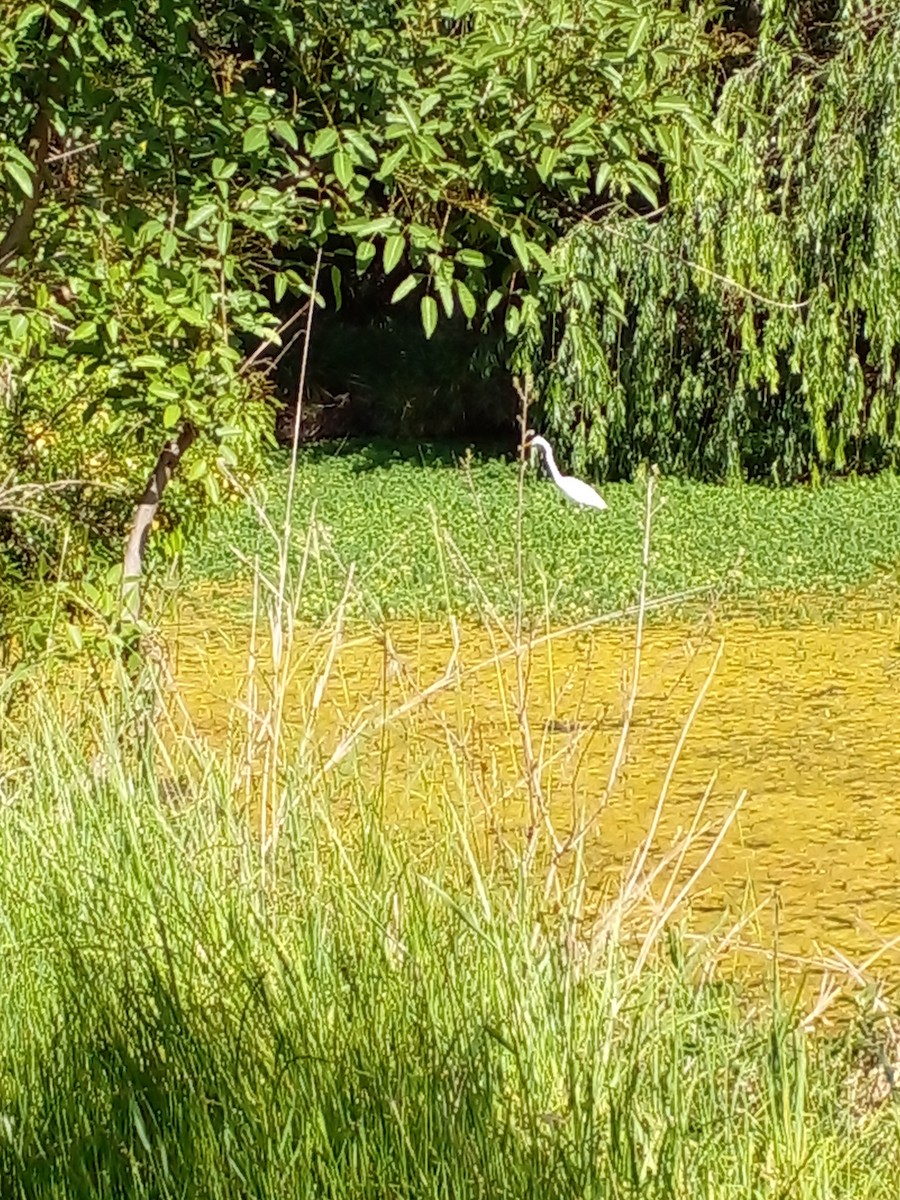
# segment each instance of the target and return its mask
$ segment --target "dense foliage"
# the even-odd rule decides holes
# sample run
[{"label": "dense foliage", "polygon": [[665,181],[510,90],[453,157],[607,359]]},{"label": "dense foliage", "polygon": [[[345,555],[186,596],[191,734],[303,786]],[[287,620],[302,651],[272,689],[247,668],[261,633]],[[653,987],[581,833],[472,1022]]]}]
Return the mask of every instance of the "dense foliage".
[{"label": "dense foliage", "polygon": [[626,477],[644,457],[671,471],[717,479],[740,474],[781,480],[895,463],[900,449],[900,106],[896,72],[900,56],[900,6],[869,0],[815,6],[796,0],[769,0],[758,23],[729,35],[728,58],[708,79],[707,108],[725,145],[727,173],[692,170],[671,176],[667,205],[654,220],[639,223],[615,212],[577,230],[560,248],[561,281],[547,305],[556,314],[533,335],[533,352],[542,372],[548,423],[571,449],[577,465]]},{"label": "dense foliage", "polygon": [[670,471],[717,479],[741,474],[783,480],[892,462],[897,455],[900,127],[894,78],[900,55],[900,9],[868,0],[814,7],[801,0],[707,8],[670,0],[545,0],[524,10],[513,0],[367,0],[362,4],[180,0],[1,0],[0,14],[0,577],[9,582],[116,563],[136,499],[167,451],[178,466],[164,505],[148,507],[170,553],[182,547],[185,522],[219,499],[236,472],[255,470],[273,418],[259,347],[297,334],[315,277],[320,304],[401,305],[415,312],[428,337],[447,318],[498,335],[505,368],[533,373],[542,418],[576,468],[627,478],[648,458]]},{"label": "dense foliage", "polygon": [[272,412],[255,393],[246,350],[275,331],[274,304],[309,293],[317,252],[322,254],[322,297],[339,302],[342,283],[370,269],[391,280],[388,295],[416,303],[427,334],[443,314],[503,311],[510,329],[535,305],[554,243],[598,192],[655,194],[658,163],[681,156],[693,115],[679,85],[686,66],[703,57],[702,17],[677,3],[547,0],[526,10],[512,0],[368,0],[364,3],[204,0],[40,0],[26,4],[5,0],[0,27],[0,296],[0,479],[55,487],[0,499],[6,569],[29,574],[63,555],[61,535],[44,520],[55,513],[79,516],[83,533],[65,545],[70,566],[91,546],[117,550],[135,498],[165,447],[186,458],[166,523],[222,490],[221,468],[252,464]]}]

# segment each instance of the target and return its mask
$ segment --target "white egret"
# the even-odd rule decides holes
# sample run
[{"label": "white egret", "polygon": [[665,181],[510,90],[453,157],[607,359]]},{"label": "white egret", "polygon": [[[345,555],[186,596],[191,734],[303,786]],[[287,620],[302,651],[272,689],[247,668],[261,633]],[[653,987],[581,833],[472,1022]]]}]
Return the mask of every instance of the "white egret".
[{"label": "white egret", "polygon": [[525,440],[525,447],[542,451],[550,475],[557,486],[567,498],[578,504],[600,510],[608,509],[608,505],[600,495],[590,484],[574,477],[563,475],[558,469],[552,449],[547,441],[532,430],[527,430]]}]

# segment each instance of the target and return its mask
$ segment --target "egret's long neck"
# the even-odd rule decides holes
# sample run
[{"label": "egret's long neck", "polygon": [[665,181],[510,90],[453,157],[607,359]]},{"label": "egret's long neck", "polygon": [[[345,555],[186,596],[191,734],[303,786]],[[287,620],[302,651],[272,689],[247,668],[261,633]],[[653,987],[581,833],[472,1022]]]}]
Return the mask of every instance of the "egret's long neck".
[{"label": "egret's long neck", "polygon": [[551,446],[544,439],[540,439],[539,444],[543,452],[546,464],[551,476],[558,484],[561,478],[561,474],[557,466]]}]

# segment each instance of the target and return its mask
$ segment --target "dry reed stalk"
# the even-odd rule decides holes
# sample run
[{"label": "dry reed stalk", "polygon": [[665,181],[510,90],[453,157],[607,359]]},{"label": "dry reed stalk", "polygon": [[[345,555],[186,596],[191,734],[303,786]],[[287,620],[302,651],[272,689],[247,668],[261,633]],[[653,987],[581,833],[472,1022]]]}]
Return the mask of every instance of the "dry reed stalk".
[{"label": "dry reed stalk", "polygon": [[[269,883],[267,861],[274,858],[281,812],[280,779],[285,700],[291,672],[292,649],[296,617],[295,604],[286,604],[293,525],[293,499],[296,480],[303,393],[305,388],[314,311],[322,255],[320,250],[317,256],[310,288],[310,300],[280,327],[279,334],[305,313],[306,317],[283,524],[280,535],[259,504],[241,488],[274,541],[278,551],[278,582],[273,586],[260,575],[257,564],[254,575],[254,637],[257,630],[260,582],[266,584],[270,593],[268,613],[272,653],[272,687],[265,712],[260,715],[258,708],[258,687],[248,681],[247,713],[248,723],[248,742],[246,757],[249,790],[253,773],[254,745],[258,741],[264,745],[264,763],[260,804],[260,876],[264,886]],[[309,523],[300,574],[302,586],[314,531],[314,522]],[[255,645],[251,651],[250,678],[256,675]],[[254,359],[252,355],[244,366],[248,369]],[[272,343],[270,338],[258,352]]]},{"label": "dry reed stalk", "polygon": [[696,632],[691,638],[688,657],[683,668],[665,694],[666,701],[672,697],[684,681],[702,648],[707,644],[711,637],[716,611],[723,599],[729,585],[735,577],[745,554],[741,549],[734,565],[723,578],[719,586],[710,592],[704,611],[695,623]]},{"label": "dry reed stalk", "polygon": [[[469,490],[472,502],[480,518],[480,527],[483,531],[492,548],[494,561],[502,561],[503,554],[499,545],[492,532],[494,522],[490,518],[482,502],[482,498],[474,482],[471,467],[471,456],[467,453],[460,464],[462,468]],[[471,571],[464,557],[457,551],[464,570],[480,589],[480,583]],[[506,594],[510,604],[514,609],[516,598],[514,590],[510,588]],[[508,584],[509,580],[508,575],[504,575],[504,579]]]},{"label": "dry reed stalk", "polygon": [[[250,355],[241,363],[238,374],[243,375],[249,370],[270,347],[274,346],[282,339],[282,335],[288,331],[314,304],[310,299],[280,324],[277,329],[270,333]],[[296,342],[303,333],[302,329],[293,335],[288,343],[282,345],[274,363],[278,363],[283,356]],[[269,370],[273,364],[264,369]]]},{"label": "dry reed stalk", "polygon": [[507,627],[501,615],[489,598],[465,558],[448,532],[444,530],[439,539],[439,548],[443,567],[443,548],[449,550],[457,565],[469,579],[471,584],[479,595],[482,606],[482,628],[487,635],[491,648],[491,654],[486,662],[494,667],[497,685],[497,692],[502,706],[504,722],[507,728],[511,727],[514,702],[512,707],[501,667],[502,654],[497,641],[496,630],[500,631],[507,645],[507,650],[511,656],[515,654],[515,635]]},{"label": "dry reed stalk", "polygon": [[573,829],[563,848],[564,853],[573,849],[580,850],[588,833],[609,801],[618,780],[624,760],[634,716],[639,689],[643,647],[643,633],[647,610],[647,591],[653,509],[652,504],[655,479],[655,470],[648,476],[642,549],[641,572],[631,685],[625,709],[621,731],[605,788],[592,816],[583,822],[580,829]]},{"label": "dry reed stalk", "polygon": [[[594,917],[589,933],[580,940],[595,954],[612,939],[626,940],[625,927],[627,922],[635,919],[635,914],[649,905],[652,911],[657,910],[652,901],[652,890],[657,881],[671,871],[693,844],[689,836],[685,835],[673,844],[644,876],[627,887],[622,882],[614,899]],[[706,831],[706,827],[699,827],[696,835],[699,839]]]},{"label": "dry reed stalk", "polygon": [[[480,593],[483,609],[482,628],[487,635],[492,649],[490,661],[495,667],[498,693],[507,727],[511,724],[510,715],[514,711],[521,738],[522,732],[521,699],[523,695],[523,683],[526,690],[525,699],[527,707],[527,687],[530,676],[531,653],[528,654],[529,670],[524,679],[517,673],[514,695],[510,697],[501,669],[503,654],[498,645],[494,629],[499,629],[507,642],[510,655],[517,657],[516,633],[509,631],[501,615],[482,588],[452,538],[445,533],[445,540],[458,563]],[[540,794],[543,800],[543,780],[555,761],[568,751],[562,750],[548,758],[545,752],[548,739],[545,725],[536,755],[530,740],[530,723],[527,732],[529,737],[528,752],[541,788]],[[548,677],[551,685],[551,717],[555,717],[556,709],[555,678],[551,651],[548,655],[549,661]],[[542,810],[554,845],[558,845],[558,838],[550,823],[549,806],[544,799]],[[545,630],[550,633],[549,606],[545,604]],[[525,783],[528,788],[528,759],[526,755]],[[545,642],[549,651],[553,641],[548,637]],[[533,796],[535,790],[529,786],[529,797]],[[531,805],[532,816],[535,808]]]},{"label": "dry reed stalk", "polygon": [[545,898],[556,887],[560,859],[572,850],[576,852],[576,880],[583,869],[583,847],[587,834],[608,802],[619,776],[627,747],[638,695],[643,647],[643,635],[647,606],[647,587],[649,575],[650,546],[653,510],[653,496],[656,473],[655,469],[649,473],[646,497],[640,580],[632,677],[619,738],[604,792],[591,817],[586,819],[582,810],[580,819],[573,822],[569,835],[556,843],[554,859],[550,866],[545,884]]},{"label": "dry reed stalk", "polygon": [[[686,836],[688,840],[696,836],[705,810],[716,783],[718,775],[717,769],[712,775],[694,812],[691,823]],[[679,857],[666,888],[660,898],[659,905],[661,910],[666,908],[677,878],[679,877],[687,852],[688,841],[686,839],[684,853]]]},{"label": "dry reed stalk", "polygon": [[635,973],[642,968],[659,936],[713,859],[745,800],[746,792],[741,793],[717,831],[701,862],[672,899],[672,895],[688,851],[708,832],[708,827],[700,824],[714,780],[708,786],[699,802],[687,834],[672,846],[649,872],[645,873],[647,859],[662,817],[672,780],[690,730],[714,676],[724,646],[720,640],[718,651],[683,726],[672,754],[648,832],[632,865],[622,882],[617,897],[595,924],[591,936],[592,944],[599,938],[604,941],[613,933],[621,935],[625,919],[648,901],[655,881],[669,870],[669,879],[664,889],[662,902],[652,904],[653,916],[642,938],[635,966]]},{"label": "dry reed stalk", "polygon": [[642,872],[659,824],[672,781],[691,727],[701,707],[714,677],[724,649],[724,639],[720,639],[716,654],[705,679],[693,703],[690,711],[683,725],[675,748],[669,763],[648,833],[629,876],[630,882],[638,879]]},{"label": "dry reed stalk", "polygon": [[[260,593],[260,577],[258,554],[254,559],[253,594],[249,654],[247,673],[246,712],[247,727],[244,760],[245,784],[245,805],[249,814],[252,801],[252,793],[254,754],[256,735],[255,719],[258,712],[259,696],[256,674],[257,670]],[[265,871],[266,865],[264,849],[267,840],[266,819],[266,807],[264,803],[260,808],[260,881],[263,892],[265,892]]]},{"label": "dry reed stalk", "polygon": [[[449,532],[445,530],[439,531],[435,523],[435,532],[439,542],[442,542],[451,553],[456,564],[461,570],[480,603],[483,612],[482,625],[490,635],[492,646],[496,646],[493,630],[494,626],[502,633],[511,653],[515,654],[515,632],[509,630],[502,616],[485,591],[483,586],[474,573]],[[489,618],[489,623],[485,618]]]},{"label": "dry reed stalk", "polygon": [[558,854],[561,843],[553,826],[543,789],[540,763],[534,752],[532,732],[527,709],[531,660],[531,644],[530,637],[527,645],[523,638],[524,598],[524,544],[523,537],[524,485],[526,465],[526,437],[531,385],[530,377],[526,376],[524,380],[514,379],[514,386],[520,400],[520,436],[515,535],[516,563],[516,599],[513,654],[515,660],[516,682],[515,707],[522,749],[523,769],[528,792],[530,825],[522,865],[526,873],[532,863],[536,852],[540,824],[544,826],[554,851]]},{"label": "dry reed stalk", "polygon": [[[348,575],[342,596],[330,620],[325,626],[331,630],[326,646],[325,657],[313,686],[312,701],[308,708],[303,730],[298,744],[301,758],[308,750],[316,719],[338,655],[343,643],[346,608],[353,588],[353,573],[352,568]],[[273,717],[271,725],[273,753],[280,752],[285,725],[284,712],[291,681],[299,666],[293,655],[293,636],[296,615],[295,604],[284,607],[283,613],[287,615],[288,640],[276,669],[272,702]],[[263,853],[274,852],[286,817],[286,798],[278,777],[273,772],[269,797],[273,806],[269,838],[263,847]],[[274,614],[269,621],[276,620]]]},{"label": "dry reed stalk", "polygon": [[713,978],[718,965],[728,952],[737,953],[740,945],[739,938],[745,928],[752,923],[767,906],[770,902],[766,899],[755,905],[736,920],[724,935],[720,937],[714,946],[710,947],[710,939],[704,939],[704,948],[707,953],[702,972],[702,978],[707,981]]},{"label": "dry reed stalk", "polygon": [[[379,733],[385,724],[393,723],[457,682],[463,682],[514,657],[515,649],[511,648],[482,659],[457,674],[458,646],[455,646],[451,658],[441,676],[422,688],[418,694],[371,722],[366,714],[361,714],[358,724],[351,737],[346,737],[320,769],[325,774],[340,764],[363,736]],[[638,605],[631,605],[532,638],[529,644],[532,650],[552,641],[636,615]],[[705,586],[677,593],[646,603],[645,612],[655,611],[678,604],[709,591]]]},{"label": "dry reed stalk", "polygon": [[[716,834],[704,857],[675,896],[657,917],[645,936],[633,970],[635,975],[640,973],[658,937],[665,929],[674,913],[694,888],[697,882],[715,856],[745,800],[748,793],[745,788],[740,794]],[[680,861],[671,877],[672,882],[676,877]]]},{"label": "dry reed stalk", "polygon": [[[475,791],[483,814],[486,828],[495,841],[504,851],[511,860],[514,856],[514,851],[510,842],[504,836],[496,816],[497,798],[496,782],[489,790],[484,783],[484,762],[475,758],[471,752],[467,739],[458,737],[451,729],[448,720],[438,713],[437,719],[444,733],[445,741],[456,776],[460,775],[458,764],[461,759],[465,771],[462,775],[462,780],[469,779]],[[460,782],[460,791],[465,792],[464,782]]]}]

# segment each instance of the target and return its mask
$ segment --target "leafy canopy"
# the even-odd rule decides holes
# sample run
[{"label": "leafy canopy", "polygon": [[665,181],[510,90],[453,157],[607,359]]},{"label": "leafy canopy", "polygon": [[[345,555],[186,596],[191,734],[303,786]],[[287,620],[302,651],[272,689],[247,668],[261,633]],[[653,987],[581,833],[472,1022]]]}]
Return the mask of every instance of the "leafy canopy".
[{"label": "leafy canopy", "polygon": [[88,482],[47,492],[39,515],[0,505],[7,567],[26,575],[60,556],[59,531],[43,517],[77,514],[85,535],[66,544],[70,568],[105,546],[113,555],[136,497],[166,440],[190,430],[197,436],[165,507],[170,550],[181,547],[180,521],[218,500],[233,471],[252,468],[272,417],[258,375],[247,369],[246,353],[263,338],[278,343],[276,309],[309,295],[316,254],[323,263],[319,301],[333,303],[366,272],[379,271],[396,302],[416,303],[429,336],[442,315],[485,320],[497,309],[511,334],[536,317],[544,282],[559,275],[558,244],[599,202],[616,195],[654,205],[662,170],[702,164],[701,125],[688,99],[691,66],[704,57],[703,11],[659,0],[541,0],[526,7],[513,0],[368,0],[350,5],[338,0],[220,0],[39,0],[23,5],[3,0],[0,17],[0,479]]}]

